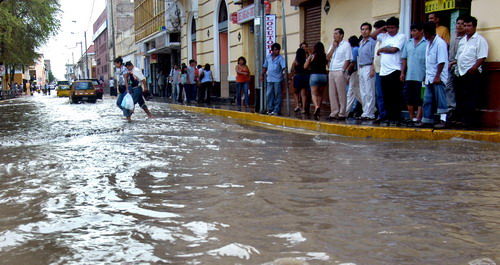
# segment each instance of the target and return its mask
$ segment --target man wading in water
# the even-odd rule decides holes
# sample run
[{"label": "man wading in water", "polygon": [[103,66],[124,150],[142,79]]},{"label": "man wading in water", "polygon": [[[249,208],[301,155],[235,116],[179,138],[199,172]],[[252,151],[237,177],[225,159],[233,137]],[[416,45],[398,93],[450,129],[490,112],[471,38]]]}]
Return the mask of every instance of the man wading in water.
[{"label": "man wading in water", "polygon": [[[141,108],[145,111],[149,118],[153,118],[153,116],[147,107],[144,100],[143,93],[147,91],[146,79],[139,68],[135,67],[130,61],[125,64],[125,66],[129,72],[124,75],[126,88],[132,96],[134,104],[138,103]],[[130,122],[131,120],[132,111],[127,117]],[[140,86],[142,82],[142,87]]]}]

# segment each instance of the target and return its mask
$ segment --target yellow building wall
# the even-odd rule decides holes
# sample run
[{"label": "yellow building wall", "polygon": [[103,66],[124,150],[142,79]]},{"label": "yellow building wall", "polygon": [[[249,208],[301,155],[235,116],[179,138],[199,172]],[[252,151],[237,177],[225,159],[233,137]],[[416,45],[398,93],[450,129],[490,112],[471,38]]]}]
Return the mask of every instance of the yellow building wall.
[{"label": "yellow building wall", "polygon": [[346,40],[353,35],[360,36],[360,25],[365,22],[373,23],[377,20],[382,19],[386,19],[392,16],[399,17],[400,9],[400,0],[358,0],[354,1],[350,0],[340,0],[330,1],[331,7],[328,16],[323,9],[323,8],[327,0],[323,0],[322,7],[322,38],[321,40],[325,45],[326,50],[333,41],[333,32],[335,28],[343,28],[345,35],[344,39]]},{"label": "yellow building wall", "polygon": [[496,0],[473,0],[471,8],[471,15],[476,17],[478,20],[478,32],[486,38],[488,42],[489,46],[489,55],[487,61],[500,61],[500,47],[496,44],[500,42],[500,20],[497,16],[500,9],[500,1]]},{"label": "yellow building wall", "polygon": [[[332,41],[333,29],[340,27],[345,30],[345,39],[352,35],[360,35],[359,26],[364,22],[372,23],[376,20],[383,19],[393,16],[399,16],[400,8],[400,0],[329,0],[331,6],[328,16],[324,10],[326,0],[322,0],[322,9],[321,40],[327,49]],[[233,82],[235,78],[234,68],[238,57],[242,56],[246,57],[250,69],[253,75],[255,71],[254,60],[255,56],[254,47],[254,35],[250,33],[248,24],[232,24],[231,19],[231,13],[236,12],[241,9],[242,5],[234,5],[232,0],[227,1],[228,9],[229,57],[230,62],[228,79]],[[197,32],[197,60],[199,64],[214,64],[215,45],[214,40],[215,33],[214,17],[218,8],[216,0],[199,0],[198,7]],[[288,65],[290,67],[294,59],[296,50],[304,37],[303,19],[304,15],[302,8],[291,6],[289,1],[285,1],[286,20]],[[282,16],[282,10],[281,1],[272,1],[271,14],[276,14],[277,18],[277,42],[283,45]],[[188,13],[181,32],[182,44],[181,58],[183,63],[188,61],[188,51],[187,34],[190,34],[189,21],[191,17]],[[190,10],[190,0],[183,0],[186,10]],[[242,36],[238,41],[238,34]],[[282,54],[286,53],[282,49]]]}]

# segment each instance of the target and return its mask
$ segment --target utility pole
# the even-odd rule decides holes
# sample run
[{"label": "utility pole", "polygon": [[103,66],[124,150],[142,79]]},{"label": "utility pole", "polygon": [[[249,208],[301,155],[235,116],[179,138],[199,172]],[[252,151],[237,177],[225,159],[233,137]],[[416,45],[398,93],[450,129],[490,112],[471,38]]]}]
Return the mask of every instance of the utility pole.
[{"label": "utility pole", "polygon": [[86,47],[85,56],[85,61],[86,73],[87,79],[90,79],[90,76],[88,66],[88,49],[87,44],[86,31],[84,31],[85,47]]},{"label": "utility pole", "polygon": [[255,7],[255,14],[254,25],[255,35],[254,39],[255,45],[255,56],[256,54],[255,63],[255,88],[256,92],[255,103],[255,110],[261,113],[265,112],[264,95],[264,86],[265,80],[261,81],[262,73],[262,67],[265,57],[264,53],[265,53],[264,45],[265,41],[265,27],[264,6],[262,0],[258,0],[254,2]]},{"label": "utility pole", "polygon": [[[285,0],[281,0],[282,8],[282,25],[283,33],[282,40],[284,53],[285,65],[286,65],[285,72],[285,78],[284,83],[285,81],[286,97],[286,107],[288,115],[290,115],[290,97],[289,92],[288,71],[288,60],[287,43],[286,22],[285,4]],[[305,106],[302,107],[305,108]]]},{"label": "utility pole", "polygon": [[115,39],[115,34],[114,17],[114,13],[113,0],[111,0],[109,1],[110,5],[109,7],[110,9],[111,29],[112,37],[111,35],[112,49],[112,59],[111,61],[115,59],[116,57]]}]

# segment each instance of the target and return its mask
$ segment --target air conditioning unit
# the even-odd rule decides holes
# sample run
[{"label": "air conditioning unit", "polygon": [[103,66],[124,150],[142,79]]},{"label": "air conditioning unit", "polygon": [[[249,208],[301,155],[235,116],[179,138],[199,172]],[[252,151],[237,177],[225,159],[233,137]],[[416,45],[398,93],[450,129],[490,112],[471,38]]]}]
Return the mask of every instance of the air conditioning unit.
[{"label": "air conditioning unit", "polygon": [[234,0],[233,3],[233,4],[238,5],[242,5],[243,4],[243,0]]}]

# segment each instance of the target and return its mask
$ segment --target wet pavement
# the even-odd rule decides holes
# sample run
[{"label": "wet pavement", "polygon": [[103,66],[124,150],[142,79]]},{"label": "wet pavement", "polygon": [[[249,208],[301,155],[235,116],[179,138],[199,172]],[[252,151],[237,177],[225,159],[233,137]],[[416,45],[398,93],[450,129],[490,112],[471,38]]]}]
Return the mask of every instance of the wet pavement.
[{"label": "wet pavement", "polygon": [[500,263],[500,145],[459,140],[447,141],[388,141],[346,138],[306,131],[254,127],[223,118],[172,110],[164,103],[148,102],[157,118],[149,120],[142,111],[137,110],[132,123],[125,122],[111,97],[95,104],[70,104],[66,99],[38,95],[0,102],[0,264],[264,264],[280,258],[296,258],[314,264],[479,264],[479,260]]}]

